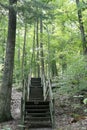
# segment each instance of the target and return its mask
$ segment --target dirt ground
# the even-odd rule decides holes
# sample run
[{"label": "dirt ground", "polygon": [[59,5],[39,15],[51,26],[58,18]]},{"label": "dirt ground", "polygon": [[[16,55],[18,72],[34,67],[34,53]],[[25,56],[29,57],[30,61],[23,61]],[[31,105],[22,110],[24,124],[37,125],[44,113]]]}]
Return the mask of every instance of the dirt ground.
[{"label": "dirt ground", "polygon": [[[66,95],[59,95],[57,94],[55,101],[55,126],[54,130],[87,130],[87,112],[84,112],[84,110],[85,110],[87,106],[86,106],[83,104],[78,103],[78,101],[69,99],[70,98]],[[20,128],[21,120],[20,122],[20,117],[21,113],[20,115],[21,103],[21,92],[17,92],[14,88],[13,90],[12,95],[12,115],[14,119],[14,120],[7,122],[1,123],[0,126],[0,130],[21,130]],[[50,128],[46,128],[38,129],[40,128],[36,129],[36,128],[34,129],[29,129],[32,130],[53,130]]]}]

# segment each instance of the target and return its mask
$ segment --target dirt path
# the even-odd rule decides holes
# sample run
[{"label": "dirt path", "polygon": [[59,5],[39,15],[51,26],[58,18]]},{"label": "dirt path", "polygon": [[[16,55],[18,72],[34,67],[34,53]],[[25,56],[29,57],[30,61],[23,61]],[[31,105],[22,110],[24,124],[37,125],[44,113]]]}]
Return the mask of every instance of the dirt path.
[{"label": "dirt path", "polygon": [[[71,115],[71,113],[73,113],[75,112],[71,109],[73,108],[67,98],[62,96],[61,94],[60,98],[59,96],[57,100],[56,98],[55,105],[55,126],[54,130],[87,130],[87,119],[85,115],[84,119],[82,118],[76,121],[75,120]],[[13,89],[12,96],[12,115],[14,118],[14,120],[7,122],[1,123],[0,126],[0,130],[2,130],[4,129],[2,128],[6,128],[3,130],[15,130],[20,130],[20,126],[19,128],[20,122],[20,114],[21,98],[21,93],[16,91],[16,90]],[[34,128],[36,129],[29,129],[32,130],[53,130],[50,128],[41,128],[43,129],[39,128],[38,129]],[[81,110],[80,111],[82,114]],[[11,129],[6,129],[9,128]]]}]

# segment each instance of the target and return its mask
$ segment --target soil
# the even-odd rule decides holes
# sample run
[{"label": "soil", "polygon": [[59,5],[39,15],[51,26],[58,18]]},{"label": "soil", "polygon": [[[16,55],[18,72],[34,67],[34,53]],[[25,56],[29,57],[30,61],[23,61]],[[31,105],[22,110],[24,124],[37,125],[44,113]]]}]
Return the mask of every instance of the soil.
[{"label": "soil", "polygon": [[[55,126],[54,130],[87,130],[87,113],[86,108],[87,106],[81,103],[81,100],[78,99],[73,97],[73,98],[70,97],[66,94],[60,95],[62,94],[56,93],[55,100]],[[20,118],[21,114],[20,115],[21,105],[21,94],[22,96],[21,92],[18,92],[14,89],[13,88],[12,95],[12,107],[11,109],[13,118],[15,119],[13,120],[8,122],[0,123],[0,130],[21,130],[20,126],[21,122]],[[40,128],[36,129],[36,128],[34,129],[29,129],[32,130],[53,130],[50,128],[46,128],[38,129]]]}]

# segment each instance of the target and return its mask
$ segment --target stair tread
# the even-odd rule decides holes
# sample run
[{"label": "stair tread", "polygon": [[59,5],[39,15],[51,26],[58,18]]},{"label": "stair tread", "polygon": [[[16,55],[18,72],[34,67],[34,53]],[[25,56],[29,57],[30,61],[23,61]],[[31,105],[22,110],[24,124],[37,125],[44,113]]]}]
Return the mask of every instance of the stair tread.
[{"label": "stair tread", "polygon": [[25,116],[25,120],[29,119],[32,120],[37,120],[35,121],[40,120],[42,121],[43,120],[50,120],[50,116],[44,117],[40,116],[42,117],[30,116]]},{"label": "stair tread", "polygon": [[31,81],[31,83],[40,83],[41,85],[41,81],[37,80],[39,81],[35,80],[32,80],[34,81]]},{"label": "stair tread", "polygon": [[39,107],[33,108],[35,107],[32,108],[26,107],[25,110],[36,110],[37,111],[42,110],[46,110],[44,111],[49,110],[49,107]]},{"label": "stair tread", "polygon": [[28,123],[26,120],[24,124],[26,125],[26,129],[27,127],[30,128],[43,128],[52,127],[52,125],[51,121],[36,121],[38,122],[34,121],[29,121]]},{"label": "stair tread", "polygon": [[32,108],[36,109],[39,108],[37,109],[42,108],[44,109],[45,108],[49,108],[49,106],[48,105],[27,105],[26,104],[25,109],[29,109],[27,108],[32,109]]},{"label": "stair tread", "polygon": [[34,89],[42,89],[43,91],[43,87],[40,85],[32,85],[31,84],[30,89],[36,88]]},{"label": "stair tread", "polygon": [[32,101],[32,103],[26,103],[25,106],[43,106],[41,107],[45,106],[49,106],[48,102],[46,105],[46,103],[42,103],[41,99],[40,101]]},{"label": "stair tread", "polygon": [[25,110],[30,111],[48,111],[50,109],[33,109],[35,108],[31,109],[28,108]]},{"label": "stair tread", "polygon": [[[49,104],[49,101],[39,101],[38,104]],[[34,102],[30,101],[26,101],[25,104],[34,104]]]},{"label": "stair tread", "polygon": [[40,121],[36,120],[37,121],[33,120],[25,120],[24,123],[28,124],[26,123],[38,124],[46,124],[51,123],[51,120],[38,120]]},{"label": "stair tread", "polygon": [[27,117],[29,115],[31,115],[34,116],[32,115],[37,116],[45,116],[50,115],[50,112],[46,112],[48,113],[27,113]]}]

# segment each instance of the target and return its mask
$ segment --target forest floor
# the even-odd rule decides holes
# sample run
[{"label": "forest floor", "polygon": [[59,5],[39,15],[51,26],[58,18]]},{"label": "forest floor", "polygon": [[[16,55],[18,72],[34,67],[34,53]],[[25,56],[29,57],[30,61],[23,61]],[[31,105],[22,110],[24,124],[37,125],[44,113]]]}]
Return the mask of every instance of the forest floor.
[{"label": "forest floor", "polygon": [[[79,98],[73,97],[73,98],[68,96],[67,94],[62,94],[64,95],[57,93],[56,92],[55,107],[55,126],[54,130],[87,130],[87,106],[86,106],[80,102],[82,101],[77,99]],[[14,119],[14,120],[7,122],[1,123],[0,126],[0,130],[20,130],[20,116],[21,100],[21,92],[19,92],[14,89],[13,88],[12,97],[12,115]],[[29,129],[32,130],[51,130],[51,128],[47,128],[43,129],[44,128],[40,129],[42,128],[38,129],[40,128],[36,129],[36,128],[34,129]]]}]

